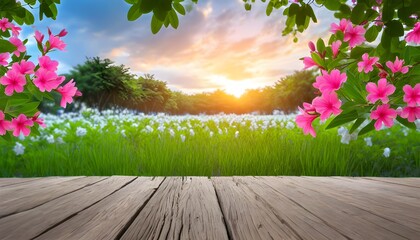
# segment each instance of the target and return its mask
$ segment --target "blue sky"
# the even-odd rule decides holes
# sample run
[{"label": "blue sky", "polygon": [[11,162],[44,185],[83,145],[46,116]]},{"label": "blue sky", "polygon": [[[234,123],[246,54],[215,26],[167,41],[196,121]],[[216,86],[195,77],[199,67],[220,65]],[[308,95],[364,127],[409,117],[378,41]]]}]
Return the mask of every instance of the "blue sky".
[{"label": "blue sky", "polygon": [[[135,22],[128,22],[125,16],[130,6],[122,0],[63,0],[58,9],[57,21],[47,20],[35,23],[35,29],[45,32],[48,26],[56,33],[65,27],[69,33],[64,39],[67,44],[66,52],[56,52],[52,56],[60,62],[60,73],[66,73],[75,65],[83,63],[87,57],[96,57],[109,58],[118,64],[123,64],[130,68],[133,73],[140,75],[147,73],[154,74],[156,78],[167,82],[169,87],[174,90],[181,90],[188,93],[213,90],[219,88],[239,96],[246,88],[255,88],[271,85],[282,77],[301,69],[303,65],[298,58],[308,55],[307,40],[328,36],[328,29],[333,18],[320,9],[314,8],[319,18],[319,23],[311,26],[306,33],[299,35],[299,43],[295,44],[290,37],[281,37],[285,19],[278,10],[269,17],[265,16],[265,4],[257,2],[250,12],[245,11],[242,2],[237,0],[225,1],[200,0],[186,16],[180,16],[180,25],[178,29],[164,28],[155,36],[150,31],[150,15],[145,15]],[[40,55],[36,50],[35,42],[32,37],[28,45],[29,51],[35,56]],[[26,27],[23,35],[31,36],[34,30]]]}]

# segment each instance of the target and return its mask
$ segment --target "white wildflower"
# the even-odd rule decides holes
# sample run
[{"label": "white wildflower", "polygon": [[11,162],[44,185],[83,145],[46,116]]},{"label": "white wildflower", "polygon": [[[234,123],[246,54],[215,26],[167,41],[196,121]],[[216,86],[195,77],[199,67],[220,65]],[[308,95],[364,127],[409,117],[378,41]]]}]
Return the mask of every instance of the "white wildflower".
[{"label": "white wildflower", "polygon": [[209,135],[211,136],[209,137],[213,137],[214,133],[215,132],[210,131]]},{"label": "white wildflower", "polygon": [[371,145],[372,147],[372,142],[371,137],[367,137],[365,138],[364,139],[365,143],[366,141],[366,145],[370,147]]},{"label": "white wildflower", "polygon": [[181,141],[184,142],[185,142],[186,137],[184,135],[180,135]]},{"label": "white wildflower", "polygon": [[17,142],[16,143],[13,149],[13,151],[14,151],[16,155],[23,155],[25,150],[25,148],[21,143]]},{"label": "white wildflower", "polygon": [[387,158],[390,156],[390,152],[391,152],[390,148],[387,147],[384,149],[383,156]]},{"label": "white wildflower", "polygon": [[62,144],[64,143],[64,139],[63,141],[62,137],[57,137],[56,141],[57,139],[57,143]]},{"label": "white wildflower", "polygon": [[239,134],[239,131],[236,131],[235,134],[235,138],[238,138]]},{"label": "white wildflower", "polygon": [[288,129],[292,129],[296,126],[291,122],[287,122],[286,127]]},{"label": "white wildflower", "polygon": [[51,144],[52,144],[56,141],[55,140],[53,135],[50,135],[46,137],[47,142]]},{"label": "white wildflower", "polygon": [[173,129],[169,129],[169,133],[172,138],[175,136],[175,133]]},{"label": "white wildflower", "polygon": [[193,129],[190,129],[189,131],[191,136],[195,136],[195,133]]},{"label": "white wildflower", "polygon": [[76,136],[80,137],[86,135],[87,131],[86,129],[81,127],[77,127],[76,132]]}]

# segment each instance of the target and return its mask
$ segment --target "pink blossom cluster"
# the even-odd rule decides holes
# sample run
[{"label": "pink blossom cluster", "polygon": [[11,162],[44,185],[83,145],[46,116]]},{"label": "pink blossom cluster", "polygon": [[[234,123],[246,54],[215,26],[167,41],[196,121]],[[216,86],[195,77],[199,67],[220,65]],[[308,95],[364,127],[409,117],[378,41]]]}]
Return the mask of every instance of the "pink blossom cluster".
[{"label": "pink blossom cluster", "polygon": [[[374,129],[379,130],[384,126],[389,127],[393,126],[395,119],[399,116],[406,119],[411,123],[420,118],[420,82],[414,85],[406,84],[402,87],[404,104],[398,104],[394,101],[390,101],[390,96],[396,92],[395,82],[400,80],[401,76],[408,73],[411,66],[405,64],[403,59],[396,57],[394,61],[387,61],[383,66],[380,62],[378,57],[364,53],[361,58],[357,63],[357,69],[360,74],[368,74],[375,70],[378,72],[379,81],[369,80],[365,87],[367,93],[365,106],[371,106],[370,117],[374,122]],[[341,105],[342,103],[337,92],[347,80],[347,76],[345,72],[341,72],[337,67],[328,70],[328,63],[335,60],[343,49],[341,40],[336,40],[331,42],[329,55],[324,52],[317,51],[312,41],[308,43],[312,56],[315,52],[323,62],[321,67],[310,57],[303,58],[305,69],[313,67],[318,67],[321,71],[321,75],[317,77],[313,86],[318,89],[321,96],[315,97],[311,103],[304,103],[303,108],[299,108],[300,113],[296,118],[297,125],[302,128],[305,134],[310,134],[315,137],[316,133],[312,124],[315,119],[326,120],[332,115],[338,115],[342,112]],[[354,26],[348,19],[343,19],[337,24],[331,24],[331,32],[335,34],[340,31],[344,34],[342,40],[348,44],[350,52],[355,47],[362,44],[365,40],[365,28],[361,25]],[[405,41],[420,44],[420,22],[415,24],[414,29],[406,34]],[[344,54],[339,57],[345,57],[349,55]]]},{"label": "pink blossom cluster", "polygon": [[[12,56],[21,57],[21,54],[26,54],[26,48],[23,41],[19,39],[19,35],[21,28],[16,26],[5,17],[0,20],[0,31],[6,32],[10,30],[12,34],[8,41],[16,47],[16,49],[11,56],[8,52],[0,53],[0,64],[7,70],[4,76],[0,76],[0,84],[5,87],[4,93],[8,96],[24,92],[25,88],[28,84],[33,84],[41,92],[46,92],[57,91],[61,96],[61,107],[65,108],[67,103],[72,103],[75,96],[81,96],[81,93],[76,89],[73,79],[63,85],[66,77],[60,76],[56,73],[59,64],[58,61],[52,60],[47,54],[52,51],[56,50],[64,50],[66,44],[60,39],[68,34],[65,29],[55,36],[48,28],[48,40],[44,43],[44,35],[38,31],[35,32],[35,39],[42,54],[38,59],[38,65],[23,56],[19,62],[14,62],[10,60]],[[26,136],[30,134],[30,129],[35,123],[44,127],[45,125],[42,119],[38,118],[39,112],[31,117],[21,114],[16,118],[10,120],[6,120],[5,112],[0,110],[0,135],[5,135],[7,131],[13,131],[13,136],[19,136],[21,133]]]}]

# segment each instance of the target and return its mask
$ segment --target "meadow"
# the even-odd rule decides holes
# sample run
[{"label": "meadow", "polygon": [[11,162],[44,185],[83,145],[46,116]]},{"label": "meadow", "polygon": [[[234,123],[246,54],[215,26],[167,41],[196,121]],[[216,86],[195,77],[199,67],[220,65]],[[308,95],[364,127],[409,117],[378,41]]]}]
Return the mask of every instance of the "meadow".
[{"label": "meadow", "polygon": [[42,115],[49,127],[41,130],[39,135],[15,139],[11,142],[0,141],[0,149],[2,156],[0,163],[0,177],[18,177],[89,175],[196,176],[263,175],[350,176],[420,176],[420,130],[412,130],[399,126],[367,134],[356,138],[356,134],[349,134],[345,128],[324,130],[325,123],[316,123],[317,137],[305,136],[295,125],[293,115],[222,115],[169,116],[160,114],[151,116],[125,110],[108,110],[101,112],[90,108],[76,113],[65,113],[59,116],[53,115]]}]

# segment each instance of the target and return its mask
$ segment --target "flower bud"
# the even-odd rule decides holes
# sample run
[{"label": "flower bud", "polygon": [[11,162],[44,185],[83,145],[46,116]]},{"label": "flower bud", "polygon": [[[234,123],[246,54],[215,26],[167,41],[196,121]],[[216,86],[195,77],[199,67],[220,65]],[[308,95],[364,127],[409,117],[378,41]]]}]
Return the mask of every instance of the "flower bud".
[{"label": "flower bud", "polygon": [[65,30],[67,29],[62,29],[64,30],[61,30],[59,34],[56,36],[63,37],[65,36],[69,33]]},{"label": "flower bud", "polygon": [[314,43],[311,41],[308,42],[308,47],[309,47],[311,51],[315,51],[316,49]]}]

